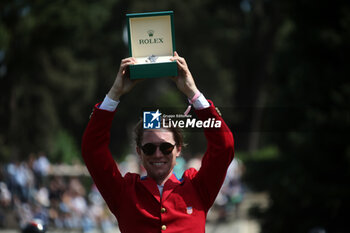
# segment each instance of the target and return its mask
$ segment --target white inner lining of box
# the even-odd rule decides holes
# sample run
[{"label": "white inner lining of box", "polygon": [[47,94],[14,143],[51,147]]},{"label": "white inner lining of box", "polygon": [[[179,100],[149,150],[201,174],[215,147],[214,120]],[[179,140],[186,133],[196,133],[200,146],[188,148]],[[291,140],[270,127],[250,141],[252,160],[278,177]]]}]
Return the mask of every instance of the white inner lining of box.
[{"label": "white inner lining of box", "polygon": [[[169,60],[173,57],[171,56],[159,56],[155,62],[153,62],[154,63],[160,63],[171,62],[171,60]],[[152,63],[152,62],[150,62],[148,58],[149,57],[136,57],[137,64],[141,64]]]}]

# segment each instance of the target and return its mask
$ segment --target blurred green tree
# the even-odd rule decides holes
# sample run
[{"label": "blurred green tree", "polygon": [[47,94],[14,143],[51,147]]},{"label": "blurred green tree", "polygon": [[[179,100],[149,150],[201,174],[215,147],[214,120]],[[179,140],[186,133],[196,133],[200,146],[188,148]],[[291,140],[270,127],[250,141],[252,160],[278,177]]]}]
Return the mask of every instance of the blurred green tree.
[{"label": "blurred green tree", "polygon": [[[350,205],[348,198],[350,191],[349,181],[350,175],[350,148],[347,138],[349,134],[349,111],[350,91],[348,79],[350,71],[347,67],[346,55],[349,51],[350,19],[350,8],[348,2],[340,1],[330,4],[324,1],[315,3],[302,1],[291,1],[283,8],[279,7],[275,10],[284,14],[274,40],[274,51],[270,66],[270,75],[265,84],[264,90],[267,94],[263,116],[259,130],[271,132],[266,134],[262,145],[271,144],[277,146],[273,156],[263,159],[253,159],[261,152],[257,151],[247,161],[247,169],[246,180],[256,190],[266,190],[270,195],[270,206],[266,210],[255,208],[253,212],[255,216],[259,216],[262,224],[262,232],[312,232],[312,229],[321,228],[328,232],[348,232],[346,216]],[[264,2],[264,8],[268,8],[279,4],[272,2]]]},{"label": "blurred green tree", "polygon": [[31,152],[45,150],[50,155],[54,150],[57,136],[61,130],[74,137],[76,146],[78,149],[83,126],[89,114],[86,106],[96,98],[98,87],[106,82],[105,76],[116,72],[111,68],[104,70],[104,66],[116,59],[119,54],[110,55],[108,45],[113,44],[113,50],[122,50],[123,46],[122,40],[115,36],[121,28],[111,28],[111,21],[121,19],[122,15],[112,15],[112,9],[121,9],[125,8],[126,1],[105,0],[100,2],[88,1],[70,1],[59,0],[55,1],[2,1],[0,9],[0,41],[1,123],[0,141],[2,158],[24,158]]}]

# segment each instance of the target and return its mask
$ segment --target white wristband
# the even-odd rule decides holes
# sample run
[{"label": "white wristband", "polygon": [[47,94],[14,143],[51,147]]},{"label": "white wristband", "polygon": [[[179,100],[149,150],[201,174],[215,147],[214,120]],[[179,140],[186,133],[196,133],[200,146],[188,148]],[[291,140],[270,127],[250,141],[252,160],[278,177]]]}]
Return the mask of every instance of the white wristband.
[{"label": "white wristband", "polygon": [[112,112],[116,110],[117,107],[120,102],[119,100],[117,101],[114,100],[110,98],[106,95],[103,101],[99,107],[99,108],[103,110],[112,111]]},{"label": "white wristband", "polygon": [[202,110],[200,109],[208,108],[210,105],[206,98],[205,98],[203,94],[201,94],[193,103],[193,107],[197,110]]}]

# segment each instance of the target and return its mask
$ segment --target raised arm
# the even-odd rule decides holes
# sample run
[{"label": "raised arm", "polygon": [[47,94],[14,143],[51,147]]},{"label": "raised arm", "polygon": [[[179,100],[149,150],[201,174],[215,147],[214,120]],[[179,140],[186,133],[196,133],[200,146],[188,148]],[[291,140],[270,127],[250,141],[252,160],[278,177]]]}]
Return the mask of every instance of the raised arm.
[{"label": "raised arm", "polygon": [[108,97],[116,101],[118,101],[122,95],[123,95],[129,92],[135,85],[138,81],[132,80],[129,77],[128,69],[129,65],[135,64],[136,62],[135,58],[129,57],[131,58],[126,58],[121,61],[120,67],[116,78],[109,92],[108,93]]},{"label": "raised arm", "polygon": [[178,89],[188,97],[188,99],[192,99],[199,91],[197,88],[196,84],[184,58],[179,56],[177,52],[174,52],[174,57],[171,59],[176,61],[178,65],[178,76],[172,78],[173,80],[176,84]]},{"label": "raised arm", "polygon": [[207,141],[207,149],[203,158],[201,167],[198,173],[193,177],[192,181],[197,188],[202,198],[204,203],[208,210],[213,203],[221,187],[225,177],[227,169],[231,162],[234,156],[234,142],[232,134],[230,130],[223,120],[211,101],[207,102],[203,95],[198,95],[199,91],[184,58],[181,57],[175,52],[173,59],[178,62],[179,75],[173,78],[179,90],[187,96],[189,100],[198,98],[193,104],[195,107],[198,118],[203,121],[209,119],[220,122],[220,128],[206,129],[204,131]]},{"label": "raised arm", "polygon": [[211,207],[222,185],[226,175],[227,170],[234,157],[234,141],[233,136],[230,130],[223,120],[211,101],[210,100],[211,107],[196,111],[198,118],[204,121],[208,119],[221,122],[221,126],[218,128],[214,128],[204,129],[205,136],[207,141],[207,149],[202,159],[202,164],[200,169],[192,181],[197,187],[203,200],[207,210]]},{"label": "raised arm", "polygon": [[[123,179],[113,158],[109,150],[110,136],[110,130],[115,112],[115,109],[110,111],[103,109],[102,105],[106,102],[107,97],[101,106],[97,104],[94,109],[87,127],[84,133],[82,141],[82,155],[86,165],[97,187],[112,211],[118,206],[116,202],[118,196],[123,190]],[[108,97],[114,101],[118,101],[121,96],[132,89],[136,82],[131,81],[128,76],[127,67],[135,62],[133,58],[126,58],[121,61],[120,67],[116,78],[113,85],[108,93]]]}]

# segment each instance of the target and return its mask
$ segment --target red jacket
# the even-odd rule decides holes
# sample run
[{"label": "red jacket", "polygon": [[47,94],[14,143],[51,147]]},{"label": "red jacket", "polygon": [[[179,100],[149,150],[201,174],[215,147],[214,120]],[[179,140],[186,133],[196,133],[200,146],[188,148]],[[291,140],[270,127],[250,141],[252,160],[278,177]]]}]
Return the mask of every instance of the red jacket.
[{"label": "red jacket", "polygon": [[110,129],[115,112],[104,111],[95,107],[83,137],[82,146],[82,154],[88,169],[101,194],[112,212],[117,218],[121,232],[126,233],[155,233],[164,232],[168,233],[179,232],[201,233],[205,232],[205,225],[207,212],[212,205],[220,189],[226,174],[227,169],[234,156],[234,144],[232,134],[211,102],[211,107],[201,110],[196,110],[197,117],[202,120],[213,118],[223,121],[220,129],[205,129],[204,132],[207,139],[207,150],[202,160],[202,165],[198,172],[193,168],[186,170],[181,180],[177,179],[174,174],[165,184],[161,198],[155,181],[149,177],[141,178],[138,174],[128,173],[123,177],[118,169],[117,165],[113,159],[109,150],[110,136]]}]

